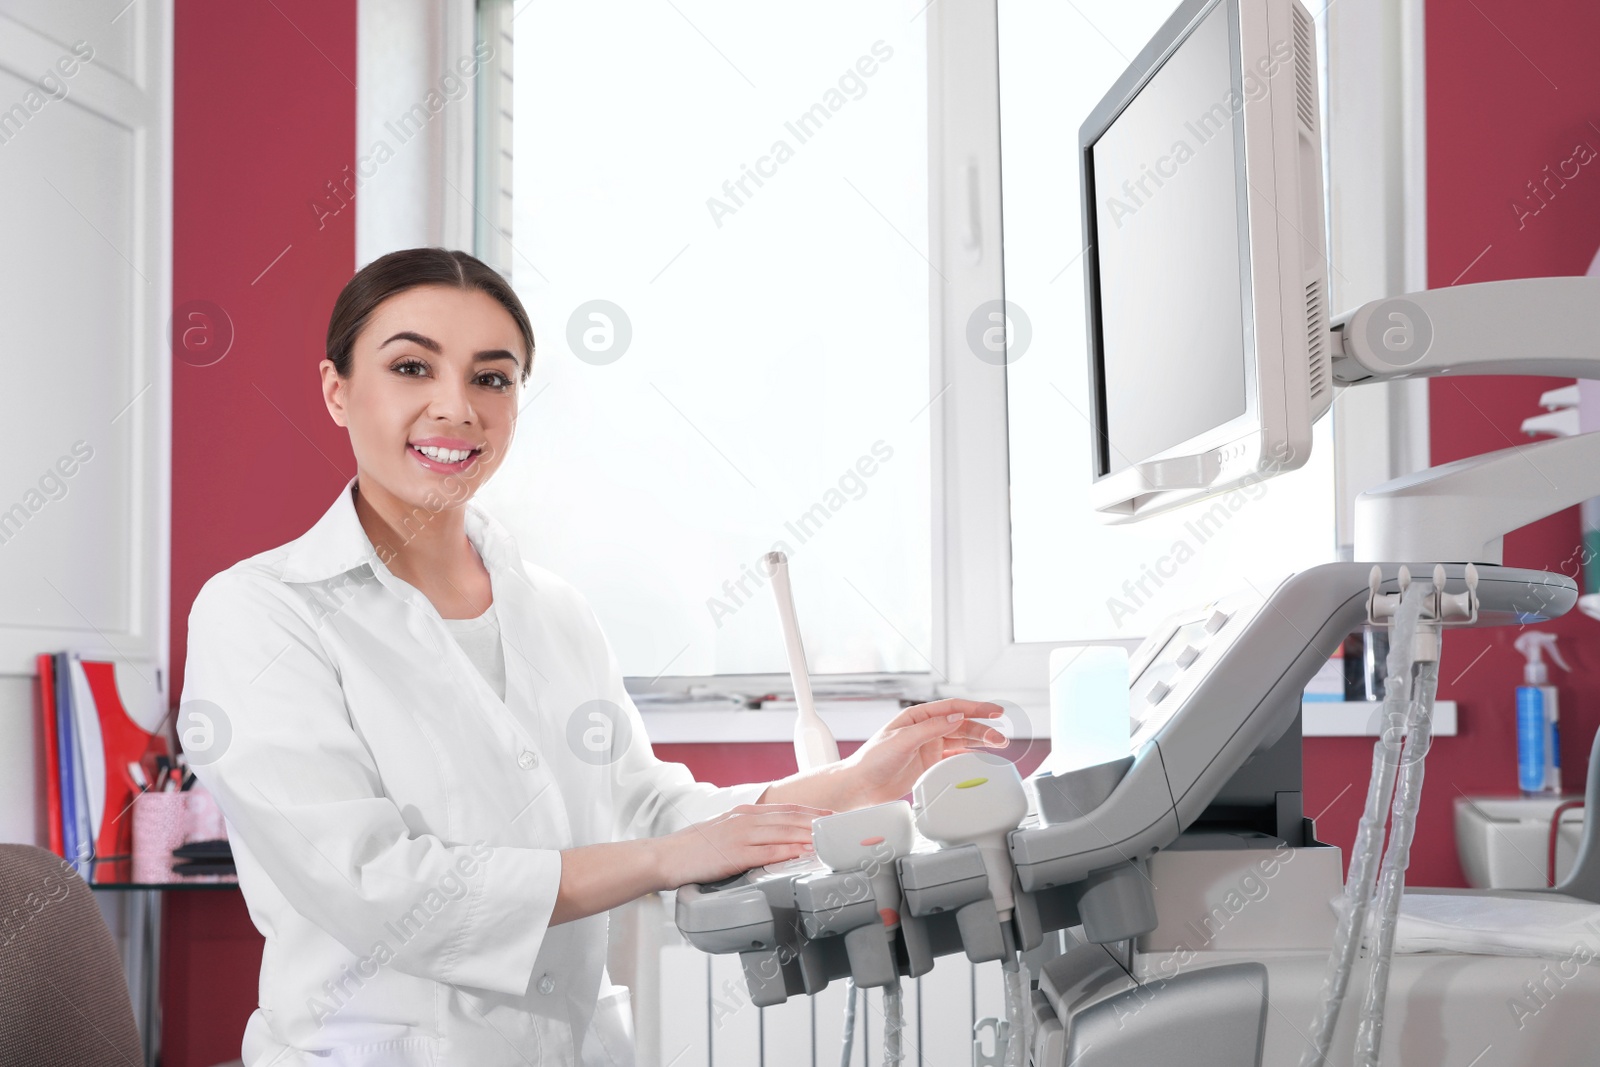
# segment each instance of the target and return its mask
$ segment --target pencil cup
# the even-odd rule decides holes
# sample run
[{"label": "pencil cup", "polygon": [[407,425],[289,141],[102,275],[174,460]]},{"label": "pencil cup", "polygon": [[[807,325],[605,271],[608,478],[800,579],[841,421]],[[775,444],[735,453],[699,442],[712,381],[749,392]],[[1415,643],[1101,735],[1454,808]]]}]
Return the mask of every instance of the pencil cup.
[{"label": "pencil cup", "polygon": [[157,883],[174,881],[172,851],[185,843],[189,823],[188,810],[189,792],[175,791],[144,791],[134,799],[132,812],[133,864],[133,881],[140,883]]}]

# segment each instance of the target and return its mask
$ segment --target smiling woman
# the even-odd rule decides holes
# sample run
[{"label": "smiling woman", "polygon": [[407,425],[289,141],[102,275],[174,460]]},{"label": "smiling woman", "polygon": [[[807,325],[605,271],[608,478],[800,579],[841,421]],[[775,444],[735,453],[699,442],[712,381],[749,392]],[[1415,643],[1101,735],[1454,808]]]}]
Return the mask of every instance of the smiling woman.
[{"label": "smiling woman", "polygon": [[597,1067],[633,1063],[627,993],[606,975],[607,911],[637,897],[805,855],[814,817],[900,797],[932,762],[1004,739],[982,721],[1001,715],[999,706],[952,700],[906,708],[846,760],[775,781],[716,788],[655,756],[595,614],[574,587],[523,558],[511,533],[473,498],[507,456],[534,347],[526,313],[499,275],[468,254],[424,247],[383,256],[350,280],[333,311],[320,383],[330,416],[348,431],[358,469],[320,520],[299,539],[241,561],[206,582],[192,606],[179,730],[191,766],[222,807],[249,912],[265,937],[259,1005],[243,1036],[246,1063],[403,1067],[447,1063],[557,1063]]},{"label": "smiling woman", "polygon": [[[426,546],[459,542],[431,518],[459,505],[495,471],[507,453],[515,430],[518,385],[528,377],[535,348],[531,326],[522,304],[499,274],[467,253],[439,248],[416,248],[386,254],[358,273],[340,294],[330,319],[322,377],[324,397],[334,421],[348,428],[359,469],[367,473],[356,496],[357,511],[381,558],[444,607],[445,618],[477,617],[490,599],[482,563],[453,551],[437,557]],[[414,565],[400,558],[408,545]]]}]

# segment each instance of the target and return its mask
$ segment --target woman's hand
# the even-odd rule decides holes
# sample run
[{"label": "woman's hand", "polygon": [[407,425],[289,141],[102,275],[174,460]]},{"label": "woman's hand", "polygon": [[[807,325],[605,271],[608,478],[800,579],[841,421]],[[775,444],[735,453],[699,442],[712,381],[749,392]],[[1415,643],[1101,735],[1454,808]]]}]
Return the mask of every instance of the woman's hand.
[{"label": "woman's hand", "polygon": [[821,803],[842,811],[895,800],[907,794],[921,774],[947,756],[973,749],[1004,747],[1010,742],[1005,735],[982,722],[1005,714],[998,704],[951,698],[913,706],[900,712],[848,757],[836,763],[797,774],[771,784],[761,797],[762,802]]},{"label": "woman's hand", "polygon": [[723,815],[656,839],[660,875],[665,888],[676,888],[684,884],[711,882],[757,867],[798,858],[812,854],[812,819],[833,813],[827,809],[794,804],[765,803],[738,806]]},{"label": "woman's hand", "polygon": [[849,793],[846,800],[852,808],[893,801],[910,792],[918,777],[947,756],[974,749],[1004,747],[1010,743],[1004,734],[980,721],[1003,716],[1004,710],[997,704],[951,698],[918,705],[905,709],[876,732],[846,761]]}]

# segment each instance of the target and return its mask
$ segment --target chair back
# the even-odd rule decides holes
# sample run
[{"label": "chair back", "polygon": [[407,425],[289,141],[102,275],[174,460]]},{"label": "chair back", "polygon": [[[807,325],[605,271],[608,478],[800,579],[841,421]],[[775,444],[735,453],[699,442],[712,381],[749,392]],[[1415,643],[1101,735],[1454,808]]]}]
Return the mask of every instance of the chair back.
[{"label": "chair back", "polygon": [[142,1067],[143,1051],[118,950],[89,887],[59,856],[31,845],[0,844],[0,1064],[26,1064],[30,1067],[79,1067],[90,1064]]}]

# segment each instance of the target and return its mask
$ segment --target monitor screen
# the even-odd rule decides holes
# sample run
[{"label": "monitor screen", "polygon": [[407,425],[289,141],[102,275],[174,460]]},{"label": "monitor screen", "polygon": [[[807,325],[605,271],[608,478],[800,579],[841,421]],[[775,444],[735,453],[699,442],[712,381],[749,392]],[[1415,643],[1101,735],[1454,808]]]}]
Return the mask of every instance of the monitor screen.
[{"label": "monitor screen", "polygon": [[1242,123],[1234,90],[1237,45],[1230,46],[1229,3],[1216,4],[1087,150],[1093,192],[1094,300],[1098,324],[1097,375],[1102,434],[1097,444],[1097,476],[1113,475],[1243,415],[1247,409],[1246,359],[1250,349],[1248,256],[1241,231],[1240,154]]}]

